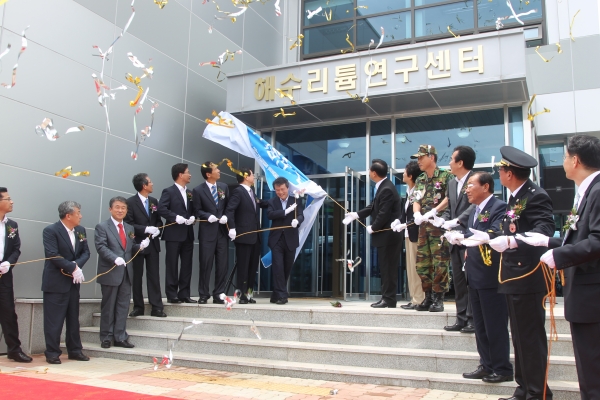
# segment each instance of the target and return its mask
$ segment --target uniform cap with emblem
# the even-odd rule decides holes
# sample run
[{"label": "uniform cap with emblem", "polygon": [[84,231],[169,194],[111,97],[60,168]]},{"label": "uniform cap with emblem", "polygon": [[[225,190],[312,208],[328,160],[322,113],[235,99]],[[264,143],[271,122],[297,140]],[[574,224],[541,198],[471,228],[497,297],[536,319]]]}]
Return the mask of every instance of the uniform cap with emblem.
[{"label": "uniform cap with emblem", "polygon": [[426,145],[420,145],[417,153],[411,156],[410,158],[413,159],[417,159],[422,156],[433,155],[437,155],[437,152],[434,146],[428,145],[424,144]]},{"label": "uniform cap with emblem", "polygon": [[495,165],[501,167],[512,167],[525,169],[529,169],[537,166],[538,164],[537,160],[530,155],[514,147],[510,146],[504,146],[500,148],[500,152],[502,156],[502,160]]}]

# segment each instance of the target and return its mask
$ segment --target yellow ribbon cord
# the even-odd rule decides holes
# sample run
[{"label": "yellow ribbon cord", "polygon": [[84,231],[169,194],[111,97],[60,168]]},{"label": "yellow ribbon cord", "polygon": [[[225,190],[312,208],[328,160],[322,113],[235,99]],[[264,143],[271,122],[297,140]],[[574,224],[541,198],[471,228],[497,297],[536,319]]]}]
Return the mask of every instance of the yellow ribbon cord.
[{"label": "yellow ribbon cord", "polygon": [[459,35],[454,34],[450,28],[450,26],[447,27],[448,32],[452,34],[454,38],[458,38],[461,36]]},{"label": "yellow ribbon cord", "polygon": [[359,95],[357,94],[353,94],[348,91],[345,92],[353,99],[356,100],[361,100]]},{"label": "yellow ribbon cord", "polygon": [[484,245],[479,245],[479,247],[480,253],[485,265],[487,266],[491,266],[492,264],[492,257],[491,248],[487,247]]},{"label": "yellow ribbon cord", "polygon": [[297,40],[290,46],[289,50],[291,50],[297,47],[301,47],[303,43],[304,36],[305,35],[301,34],[299,36],[298,34]]},{"label": "yellow ribbon cord", "polygon": [[154,0],[154,3],[158,5],[160,9],[163,9],[166,4],[168,4],[168,0]]},{"label": "yellow ribbon cord", "polygon": [[353,44],[350,40],[349,32],[348,34],[347,32],[346,41],[351,47],[351,49],[349,50],[341,50],[341,53],[344,54],[350,52],[354,52],[354,48],[355,49]]},{"label": "yellow ribbon cord", "polygon": [[227,119],[220,117],[220,116],[214,109],[212,112],[212,116],[214,117],[218,117],[219,121],[218,122],[214,122],[210,119],[209,118],[205,119],[205,123],[228,128],[233,128],[235,127],[233,122],[231,119]]},{"label": "yellow ribbon cord", "polygon": [[531,114],[531,109],[533,102],[537,95],[535,94],[534,94],[531,99],[528,105],[528,119],[529,121],[533,121],[535,117],[544,113],[549,113],[552,111],[548,110],[550,109],[544,108],[544,111],[541,111],[534,114]]},{"label": "yellow ribbon cord", "polygon": [[551,59],[546,59],[540,52],[539,54],[539,50],[541,46],[537,46],[535,50],[535,51],[542,60],[547,63],[551,61],[554,57],[550,58]]},{"label": "yellow ribbon cord", "polygon": [[324,17],[325,16],[327,21],[331,21],[332,19],[332,11],[330,8],[329,13],[328,15],[326,10],[324,13]]},{"label": "yellow ribbon cord", "polygon": [[284,97],[288,98],[291,102],[292,105],[296,105],[296,101],[295,101],[293,96],[289,93],[280,88],[278,88],[274,91],[281,97],[279,98],[284,98]]},{"label": "yellow ribbon cord", "polygon": [[575,40],[572,33],[572,29],[574,24],[575,18],[578,14],[581,11],[579,10],[578,10],[573,17],[571,22],[570,27],[569,34],[572,41],[576,41]]},{"label": "yellow ribbon cord", "polygon": [[59,171],[55,172],[55,176],[61,176],[64,178],[66,178],[70,176],[78,177],[79,176],[90,176],[90,171],[72,172],[72,168],[73,167],[69,166]]},{"label": "yellow ribbon cord", "polygon": [[128,73],[126,77],[127,80],[132,83],[138,88],[138,92],[134,100],[130,101],[130,106],[133,107],[137,105],[139,101],[144,90],[144,89],[140,84],[141,79],[138,77],[133,78],[133,76],[132,75]]},{"label": "yellow ribbon cord", "polygon": [[560,43],[556,43],[557,49],[558,54],[562,54],[562,49]]},{"label": "yellow ribbon cord", "polygon": [[285,113],[284,109],[282,108],[280,108],[280,112],[274,114],[274,117],[278,117],[281,116],[285,118],[285,117],[290,116],[295,116],[296,114],[296,112],[289,113]]}]

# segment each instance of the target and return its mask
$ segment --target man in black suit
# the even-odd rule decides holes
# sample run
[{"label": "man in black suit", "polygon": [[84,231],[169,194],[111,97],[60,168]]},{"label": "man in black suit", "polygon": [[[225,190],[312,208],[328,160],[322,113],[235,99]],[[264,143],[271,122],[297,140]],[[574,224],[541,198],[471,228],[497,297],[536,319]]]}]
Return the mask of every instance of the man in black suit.
[{"label": "man in black suit", "polygon": [[19,336],[17,316],[15,309],[13,286],[12,264],[16,263],[20,255],[20,240],[17,223],[7,218],[6,214],[12,212],[13,208],[13,202],[6,188],[0,186],[0,323],[7,348],[7,358],[15,361],[27,363],[32,361],[32,358],[27,355],[22,351]]},{"label": "man in black suit", "polygon": [[[475,371],[462,374],[465,379],[480,379],[488,383],[496,383],[513,380],[513,367],[509,360],[510,350],[508,327],[508,312],[505,295],[498,293],[498,274],[501,255],[497,252],[492,252],[488,245],[470,242],[465,261],[465,270],[468,283],[469,294],[473,315],[477,348],[480,358],[480,364]],[[466,194],[470,203],[476,206],[470,211],[465,227],[490,233],[500,232],[500,224],[506,212],[506,203],[493,197],[494,181],[492,175],[486,172],[475,172],[468,180],[466,187]],[[460,233],[462,229],[447,231],[445,235],[454,247],[458,247],[464,238],[468,238],[473,235],[471,231],[467,229],[464,234]]]},{"label": "man in black suit", "polygon": [[198,232],[200,250],[199,262],[200,266],[199,283],[199,304],[205,304],[210,297],[210,278],[213,266],[215,263],[215,276],[213,292],[213,303],[224,304],[219,295],[224,293],[226,284],[228,267],[228,231],[227,226],[228,218],[225,213],[229,196],[229,189],[226,183],[217,182],[220,178],[220,170],[216,164],[209,161],[201,165],[201,173],[206,181],[193,189],[194,209],[194,216],[205,221],[200,224]]},{"label": "man in black suit", "polygon": [[266,207],[267,203],[256,198],[253,190],[254,178],[253,171],[247,168],[243,168],[239,171],[244,175],[235,175],[240,186],[233,190],[227,205],[226,213],[229,227],[229,237],[235,242],[236,252],[236,265],[237,287],[242,294],[239,304],[257,303],[249,293],[253,290],[260,256],[261,244],[261,233],[247,233],[260,229],[259,211],[261,207]]},{"label": "man in black suit", "polygon": [[84,280],[82,269],[90,257],[85,228],[79,225],[82,217],[80,204],[73,201],[65,201],[59,205],[58,209],[60,221],[46,227],[43,231],[43,241],[46,258],[59,257],[45,261],[42,282],[44,318],[44,333],[46,345],[46,361],[51,364],[61,364],[60,338],[63,325],[66,319],[66,330],[65,341],[69,359],[88,362],[89,358],[83,354],[80,335],[79,312],[80,285]]},{"label": "man in black suit", "polygon": [[289,195],[289,182],[286,178],[280,177],[273,180],[273,187],[276,193],[276,197],[268,200],[268,217],[272,222],[271,228],[276,228],[285,227],[287,228],[271,230],[269,236],[268,245],[272,252],[272,264],[273,290],[270,301],[279,305],[287,304],[289,295],[287,288],[287,283],[294,263],[296,250],[299,246],[299,233],[297,228],[301,225],[304,220],[303,213],[304,209],[301,202],[298,198]]},{"label": "man in black suit", "polygon": [[546,192],[529,179],[531,169],[537,165],[535,158],[511,146],[503,146],[500,150],[503,159],[498,164],[500,181],[510,192],[507,210],[501,224],[502,228],[499,234],[487,233],[476,231],[472,238],[489,242],[494,251],[503,252],[499,275],[499,292],[506,295],[512,339],[515,355],[515,379],[518,385],[513,395],[509,400],[542,399],[546,385],[546,400],[552,400],[552,393],[545,383],[547,352],[547,337],[545,329],[545,311],[543,307],[543,299],[547,291],[542,269],[526,277],[522,277],[535,269],[544,250],[530,245],[515,237],[517,233],[534,232],[552,237],[555,228],[552,211],[552,201]]},{"label": "man in black suit", "polygon": [[[165,259],[166,266],[165,281],[165,294],[169,303],[197,303],[190,296],[190,289],[192,270],[194,236],[193,225],[196,221],[193,211],[192,192],[185,186],[191,182],[191,176],[187,164],[179,163],[172,166],[171,173],[175,184],[163,190],[158,205],[158,214],[166,220],[165,225],[170,225],[163,229],[161,240],[165,241],[166,254]],[[181,269],[177,270],[179,259],[181,260]]]},{"label": "man in black suit", "polygon": [[370,305],[375,308],[396,308],[396,301],[399,259],[400,255],[400,247],[398,243],[402,237],[392,230],[379,231],[390,228],[393,221],[399,218],[401,210],[401,201],[395,186],[387,177],[388,169],[387,163],[380,159],[374,159],[370,167],[369,177],[376,183],[376,190],[373,202],[361,211],[348,213],[343,221],[346,225],[355,219],[371,217],[371,225],[367,226],[367,232],[372,235],[371,245],[377,248],[378,263],[381,271],[381,288],[382,296],[379,301]]},{"label": "man in black suit", "polygon": [[564,293],[565,317],[570,323],[581,397],[584,400],[600,399],[600,346],[597,341],[600,336],[600,304],[598,296],[600,292],[600,139],[585,135],[576,135],[569,139],[563,165],[567,178],[573,180],[577,186],[577,191],[572,212],[564,228],[565,232],[565,239],[551,238],[533,233],[532,237],[519,235],[520,239],[534,246],[548,246],[552,249],[543,254],[540,260],[552,268],[564,271],[565,279]]},{"label": "man in black suit", "polygon": [[147,273],[146,277],[149,303],[152,305],[151,316],[162,317],[168,316],[163,312],[163,307],[160,284],[159,265],[160,239],[158,238],[162,224],[158,211],[158,202],[156,198],[148,196],[153,192],[153,183],[148,175],[144,173],[134,175],[132,182],[137,194],[127,199],[127,214],[124,221],[133,226],[135,231],[136,243],[140,243],[146,236],[151,235],[151,244],[139,254],[133,261],[133,278],[132,287],[134,307],[129,316],[134,317],[144,314],[144,302],[142,286],[144,271],[144,262],[145,260]]}]

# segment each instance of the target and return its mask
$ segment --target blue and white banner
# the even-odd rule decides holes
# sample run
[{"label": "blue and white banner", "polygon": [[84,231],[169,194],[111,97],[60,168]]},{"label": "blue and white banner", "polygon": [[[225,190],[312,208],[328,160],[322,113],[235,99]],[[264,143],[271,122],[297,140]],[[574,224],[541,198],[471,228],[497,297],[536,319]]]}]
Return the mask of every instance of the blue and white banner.
[{"label": "blue and white banner", "polygon": [[[272,182],[279,177],[285,177],[290,183],[289,193],[292,197],[295,191],[304,191],[306,198],[304,213],[304,220],[299,229],[300,246],[296,250],[296,258],[300,251],[311,229],[326,196],[326,192],[318,185],[309,179],[277,150],[264,140],[255,132],[238,119],[226,112],[220,112],[219,116],[233,121],[235,128],[230,128],[209,124],[203,133],[203,137],[220,144],[241,154],[256,160],[263,170],[268,185],[273,191]],[[263,265],[268,268],[271,264],[271,252],[262,258]],[[218,123],[219,117],[214,117],[213,122]]]}]

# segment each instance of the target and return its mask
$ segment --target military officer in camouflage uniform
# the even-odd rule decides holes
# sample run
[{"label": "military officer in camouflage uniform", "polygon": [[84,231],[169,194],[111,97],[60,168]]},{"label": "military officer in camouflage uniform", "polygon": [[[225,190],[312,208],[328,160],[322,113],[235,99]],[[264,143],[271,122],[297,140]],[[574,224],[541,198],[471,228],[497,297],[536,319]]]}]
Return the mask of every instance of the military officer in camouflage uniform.
[{"label": "military officer in camouflage uniform", "polygon": [[417,272],[420,276],[425,297],[422,303],[414,307],[418,311],[440,312],[444,310],[443,300],[445,292],[449,290],[449,268],[450,258],[448,242],[441,239],[443,233],[442,229],[430,223],[429,219],[437,215],[437,211],[442,211],[447,203],[443,201],[447,192],[448,182],[455,177],[450,172],[437,168],[437,151],[432,145],[420,145],[418,153],[410,157],[418,160],[419,167],[423,173],[416,179],[415,191],[419,193],[418,198],[413,204],[414,220],[419,227],[418,247],[416,261]]}]

